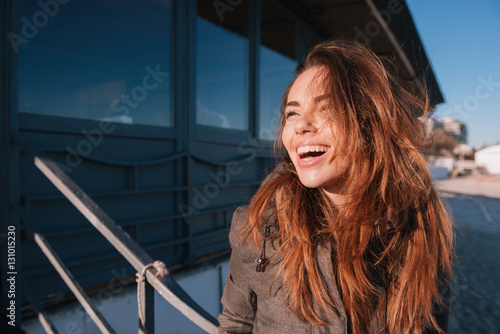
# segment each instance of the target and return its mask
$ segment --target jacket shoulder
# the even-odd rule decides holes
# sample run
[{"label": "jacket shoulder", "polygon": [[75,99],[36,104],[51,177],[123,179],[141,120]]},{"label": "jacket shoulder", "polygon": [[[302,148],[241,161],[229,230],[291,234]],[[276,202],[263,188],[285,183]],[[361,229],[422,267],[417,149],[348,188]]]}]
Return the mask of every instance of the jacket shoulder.
[{"label": "jacket shoulder", "polygon": [[229,240],[232,248],[239,248],[241,241],[241,232],[245,226],[248,222],[249,206],[241,206],[236,209],[233,215],[229,236]]}]

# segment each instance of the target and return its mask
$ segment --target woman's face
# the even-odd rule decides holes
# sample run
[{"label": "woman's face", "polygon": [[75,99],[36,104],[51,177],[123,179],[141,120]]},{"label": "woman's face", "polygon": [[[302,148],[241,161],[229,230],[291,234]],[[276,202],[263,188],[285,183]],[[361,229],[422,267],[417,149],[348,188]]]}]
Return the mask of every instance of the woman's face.
[{"label": "woman's face", "polygon": [[322,187],[329,194],[337,194],[343,182],[343,178],[346,168],[344,163],[338,157],[332,161],[335,136],[335,128],[328,117],[329,110],[326,92],[320,85],[312,85],[315,79],[322,78],[318,75],[319,67],[313,67],[303,72],[295,81],[290,90],[284,112],[285,123],[282,132],[282,141],[297,171],[301,183],[310,188]]}]

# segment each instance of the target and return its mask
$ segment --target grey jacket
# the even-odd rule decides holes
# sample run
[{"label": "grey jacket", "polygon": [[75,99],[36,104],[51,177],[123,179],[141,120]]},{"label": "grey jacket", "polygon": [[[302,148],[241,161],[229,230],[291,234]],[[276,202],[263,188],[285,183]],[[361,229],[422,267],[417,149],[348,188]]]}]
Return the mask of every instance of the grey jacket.
[{"label": "grey jacket", "polygon": [[[240,232],[247,220],[248,207],[240,207],[234,213],[229,237],[232,250],[227,280],[222,300],[223,310],[219,317],[219,333],[263,333],[267,334],[314,333],[348,333],[348,329],[346,317],[333,274],[330,245],[317,245],[318,263],[321,273],[324,277],[336,305],[341,307],[333,315],[315,306],[321,316],[328,320],[329,326],[319,327],[302,322],[287,308],[283,297],[279,280],[277,280],[270,291],[271,284],[275,276],[281,260],[279,254],[275,255],[266,267],[264,272],[257,272],[255,260],[261,257],[260,251],[255,248],[251,242],[243,244],[240,241]],[[383,328],[383,324],[375,316],[370,325],[370,333],[379,333]],[[447,330],[447,310],[437,317],[443,329]],[[272,245],[266,245],[266,257],[270,258],[276,251]]]},{"label": "grey jacket", "polygon": [[[328,320],[329,325],[325,327],[319,327],[300,321],[285,305],[279,281],[275,282],[270,293],[270,287],[279,266],[280,257],[277,253],[267,266],[264,272],[257,272],[255,260],[261,256],[260,251],[255,248],[252,243],[240,244],[240,232],[247,219],[248,207],[241,207],[235,211],[229,236],[232,249],[229,271],[225,289],[221,302],[224,308],[219,317],[219,333],[278,333],[347,333],[347,323],[345,313],[343,308],[331,315],[318,307],[319,314]],[[325,278],[336,305],[342,305],[334,277],[329,246],[318,246],[317,251],[321,273]],[[266,258],[271,257],[276,251],[272,245],[266,245]],[[375,318],[372,325],[374,330],[382,327]]]}]

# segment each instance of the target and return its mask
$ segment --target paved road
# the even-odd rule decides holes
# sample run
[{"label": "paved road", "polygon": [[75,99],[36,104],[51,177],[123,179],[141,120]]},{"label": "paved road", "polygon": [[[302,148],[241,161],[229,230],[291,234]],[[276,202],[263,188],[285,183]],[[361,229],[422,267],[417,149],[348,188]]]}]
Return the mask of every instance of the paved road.
[{"label": "paved road", "polygon": [[500,176],[478,176],[435,181],[438,189],[447,190],[441,193],[443,199],[450,205],[456,226],[456,258],[454,270],[455,278],[451,285],[452,291],[452,312],[450,316],[450,333],[463,333],[500,334],[500,181]]}]

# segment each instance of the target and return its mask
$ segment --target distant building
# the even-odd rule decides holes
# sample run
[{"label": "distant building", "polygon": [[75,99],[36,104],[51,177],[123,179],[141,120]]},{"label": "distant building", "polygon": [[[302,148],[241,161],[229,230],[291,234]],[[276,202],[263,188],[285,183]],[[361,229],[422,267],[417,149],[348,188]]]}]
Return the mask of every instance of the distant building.
[{"label": "distant building", "polygon": [[500,174],[500,145],[495,145],[484,148],[480,150],[475,153],[475,161],[476,165],[485,167],[487,171],[491,174]]},{"label": "distant building", "polygon": [[453,149],[453,153],[458,156],[461,157],[466,157],[464,156],[472,157],[474,153],[474,147],[470,145],[462,143],[460,144],[459,144]]},{"label": "distant building", "polygon": [[451,135],[456,138],[458,143],[467,143],[467,126],[463,123],[460,122],[454,118],[450,117],[445,117],[437,120],[434,127],[442,127],[446,133]]}]

